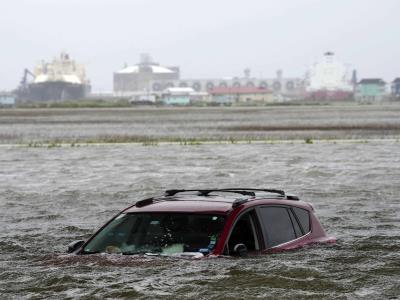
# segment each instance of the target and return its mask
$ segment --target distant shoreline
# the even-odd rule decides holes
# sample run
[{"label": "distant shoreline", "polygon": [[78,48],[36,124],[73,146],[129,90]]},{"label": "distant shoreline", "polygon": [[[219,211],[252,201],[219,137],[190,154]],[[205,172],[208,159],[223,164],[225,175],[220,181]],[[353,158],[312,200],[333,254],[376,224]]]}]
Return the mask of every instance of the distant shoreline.
[{"label": "distant shoreline", "polygon": [[208,103],[204,102],[185,105],[168,105],[160,103],[148,104],[141,104],[139,103],[133,104],[124,99],[109,101],[98,99],[93,100],[80,100],[56,102],[26,102],[18,103],[14,106],[0,106],[0,110],[7,109],[79,109],[88,108],[97,109],[95,108],[108,109],[116,108],[125,109],[163,109],[186,108],[260,108],[275,107],[298,106],[353,106],[376,105],[400,105],[400,100],[396,101],[370,102],[344,101],[320,100],[295,100],[283,102],[265,102],[261,103],[257,102],[249,103],[241,103],[228,105],[224,105],[215,103]]}]

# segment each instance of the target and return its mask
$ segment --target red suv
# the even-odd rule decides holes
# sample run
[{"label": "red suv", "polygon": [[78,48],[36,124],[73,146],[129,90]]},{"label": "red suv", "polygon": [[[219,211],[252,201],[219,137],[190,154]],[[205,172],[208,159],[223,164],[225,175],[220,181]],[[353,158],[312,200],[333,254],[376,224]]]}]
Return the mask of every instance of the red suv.
[{"label": "red suv", "polygon": [[291,195],[287,195],[284,191],[272,189],[234,189],[184,190],[167,190],[163,196],[155,197],[138,201],[115,216],[86,241],[77,241],[70,244],[67,252],[79,254],[107,253],[129,255],[139,254],[154,255],[169,255],[187,257],[197,257],[226,255],[245,256],[249,254],[262,254],[298,248],[306,245],[320,243],[334,243],[337,239],[327,236],[315,214],[313,208],[309,203],[300,201],[298,197]]}]

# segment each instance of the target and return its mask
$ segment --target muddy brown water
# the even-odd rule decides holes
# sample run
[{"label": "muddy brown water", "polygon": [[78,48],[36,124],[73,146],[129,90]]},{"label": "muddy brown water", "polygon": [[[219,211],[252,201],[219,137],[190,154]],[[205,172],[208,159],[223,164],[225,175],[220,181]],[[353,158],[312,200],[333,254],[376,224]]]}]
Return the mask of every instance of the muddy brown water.
[{"label": "muddy brown water", "polygon": [[[264,144],[222,144],[144,146],[140,144],[40,148],[12,145],[0,147],[0,299],[31,299],[54,298],[108,299],[123,298],[154,299],[274,299],[278,298],[377,299],[398,299],[400,287],[400,142],[384,139],[380,141],[324,143]],[[313,204],[320,219],[328,234],[338,237],[337,245],[312,247],[289,252],[245,259],[230,259],[224,258],[195,260],[129,257],[114,255],[76,257],[64,254],[67,244],[72,240],[85,239],[113,215],[133,201],[156,194],[170,188],[228,187],[278,187],[297,195]]]}]

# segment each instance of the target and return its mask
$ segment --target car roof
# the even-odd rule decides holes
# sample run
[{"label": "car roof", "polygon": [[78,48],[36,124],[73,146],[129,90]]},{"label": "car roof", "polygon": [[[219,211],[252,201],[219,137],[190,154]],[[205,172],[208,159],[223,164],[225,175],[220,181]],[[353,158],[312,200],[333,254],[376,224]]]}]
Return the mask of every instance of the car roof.
[{"label": "car roof", "polygon": [[298,197],[290,195],[286,195],[283,191],[277,190],[270,190],[274,192],[266,192],[267,189],[229,189],[221,189],[217,190],[172,190],[166,191],[165,195],[150,198],[138,201],[123,212],[127,213],[148,212],[174,212],[197,213],[210,213],[227,214],[235,208],[239,206],[248,207],[265,204],[282,205],[288,205],[297,206],[309,210],[310,206],[305,202],[299,201]]},{"label": "car roof", "polygon": [[171,211],[176,212],[201,212],[203,213],[208,212],[221,213],[225,213],[232,210],[232,202],[222,201],[211,196],[205,197],[200,197],[194,196],[190,198],[188,197],[165,197],[153,198],[153,203],[140,207],[142,206],[137,207],[136,205],[129,208],[126,212],[167,212]]}]

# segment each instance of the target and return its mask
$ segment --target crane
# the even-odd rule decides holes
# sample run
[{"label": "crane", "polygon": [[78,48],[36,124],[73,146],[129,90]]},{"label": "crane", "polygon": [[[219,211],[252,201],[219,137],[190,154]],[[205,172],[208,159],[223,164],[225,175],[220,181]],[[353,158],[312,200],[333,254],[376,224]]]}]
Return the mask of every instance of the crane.
[{"label": "crane", "polygon": [[20,82],[20,88],[22,89],[26,89],[28,84],[28,78],[29,74],[34,80],[35,76],[29,69],[25,68],[24,70],[24,74]]}]

